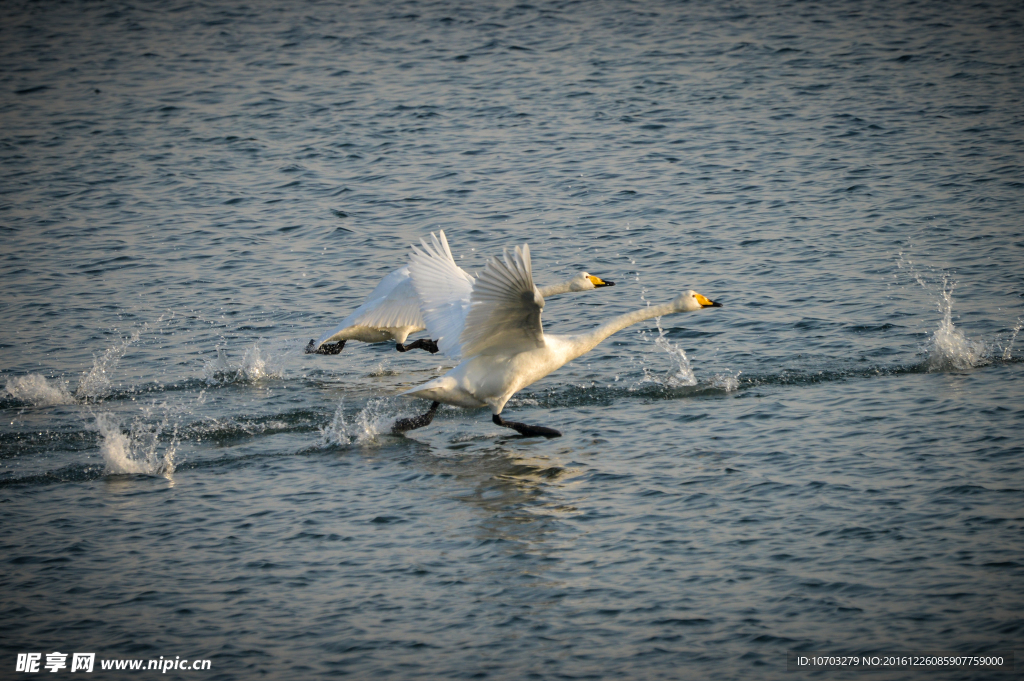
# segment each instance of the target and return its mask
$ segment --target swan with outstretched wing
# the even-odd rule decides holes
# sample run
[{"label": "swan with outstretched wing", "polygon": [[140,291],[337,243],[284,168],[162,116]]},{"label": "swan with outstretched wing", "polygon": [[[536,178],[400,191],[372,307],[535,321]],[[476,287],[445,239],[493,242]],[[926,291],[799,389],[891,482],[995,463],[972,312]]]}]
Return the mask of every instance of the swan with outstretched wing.
[{"label": "swan with outstretched wing", "polygon": [[[461,328],[463,313],[468,310],[470,294],[474,278],[457,265],[442,230],[439,237],[431,234],[433,242],[422,255],[424,260],[420,268],[420,279],[428,282],[418,290],[411,279],[409,266],[402,267],[385,276],[362,305],[342,321],[339,325],[316,340],[309,340],[305,353],[331,355],[340,353],[349,339],[370,343],[394,341],[399,352],[422,348],[432,353],[441,351],[454,358],[459,358],[457,346],[451,346],[453,324]],[[548,297],[569,292],[592,290],[615,285],[583,271],[566,281],[540,289],[543,296]],[[407,336],[425,329],[437,329],[447,340],[419,339],[406,345]],[[426,322],[421,307],[420,290],[427,291],[430,298],[426,306],[432,325]]]},{"label": "swan with outstretched wing", "polygon": [[462,358],[462,362],[442,376],[406,391],[402,395],[432,400],[431,408],[423,415],[396,421],[392,432],[399,433],[428,425],[441,403],[470,408],[490,407],[494,424],[511,428],[524,435],[561,436],[558,430],[503,420],[500,414],[512,395],[587,352],[613,333],[644,320],[666,315],[722,306],[691,290],[664,304],[645,308],[612,318],[590,332],[572,335],[548,335],[543,332],[541,318],[545,299],[533,282],[529,245],[518,246],[510,253],[506,248],[502,258],[492,258],[471,285],[468,306],[460,306],[461,294],[454,293],[463,285],[455,280],[456,274],[445,270],[435,249],[423,241],[423,250],[415,249],[410,265],[410,274],[421,300],[424,317],[429,329],[438,331],[439,346]]}]

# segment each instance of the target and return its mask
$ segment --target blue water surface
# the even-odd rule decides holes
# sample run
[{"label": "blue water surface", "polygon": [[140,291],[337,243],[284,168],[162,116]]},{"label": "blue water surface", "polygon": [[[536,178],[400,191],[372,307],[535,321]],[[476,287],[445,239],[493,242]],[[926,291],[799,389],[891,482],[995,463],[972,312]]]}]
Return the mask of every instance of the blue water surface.
[{"label": "blue water surface", "polygon": [[[14,671],[17,653],[95,652],[98,659],[208,658],[211,670],[163,673],[162,678],[247,679],[727,679],[864,678],[864,671],[786,672],[788,651],[1007,653],[1024,649],[1024,389],[1024,50],[1024,6],[1014,2],[501,2],[303,2],[151,0],[98,3],[46,0],[0,4],[0,600],[0,678],[31,678]],[[407,262],[410,244],[444,228],[459,264],[474,273],[504,247],[529,243],[538,284],[554,283],[584,269],[617,286],[548,300],[544,329],[569,334],[694,288],[724,306],[637,324],[515,396],[503,416],[561,430],[561,439],[525,438],[491,423],[489,411],[442,407],[432,425],[395,437],[390,424],[428,406],[396,395],[453,367],[443,356],[351,341],[339,356],[303,355],[303,347],[355,309],[384,275]],[[1010,679],[1015,673],[965,669],[876,671],[871,678]],[[97,678],[139,678],[156,672],[101,672]]]}]

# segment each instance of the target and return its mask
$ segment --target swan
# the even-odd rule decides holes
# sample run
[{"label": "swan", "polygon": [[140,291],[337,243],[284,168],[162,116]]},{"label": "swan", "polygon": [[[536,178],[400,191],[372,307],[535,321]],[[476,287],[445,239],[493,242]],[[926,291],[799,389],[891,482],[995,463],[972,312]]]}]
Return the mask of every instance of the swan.
[{"label": "swan", "polygon": [[429,425],[441,403],[469,408],[490,407],[494,424],[514,429],[524,436],[558,437],[562,434],[554,429],[503,420],[500,415],[504,406],[514,393],[546,376],[570,361],[586,353],[615,332],[647,319],[722,305],[690,289],[670,302],[644,308],[612,318],[589,332],[572,335],[550,335],[543,332],[541,321],[544,299],[533,281],[529,246],[515,247],[513,254],[505,248],[502,260],[492,257],[472,284],[469,307],[464,312],[455,304],[445,308],[444,303],[450,289],[459,289],[448,252],[438,252],[437,241],[432,247],[422,240],[423,250],[415,249],[410,264],[412,282],[420,295],[428,330],[439,337],[438,345],[464,360],[442,376],[400,393],[405,396],[433,400],[430,409],[421,416],[397,420],[391,431],[396,434]]},{"label": "swan", "polygon": [[[404,266],[385,276],[368,297],[364,303],[332,330],[325,333],[316,341],[311,339],[305,349],[305,354],[318,354],[333,355],[341,352],[347,339],[370,343],[395,341],[398,352],[424,348],[433,354],[440,351],[436,341],[429,339],[420,339],[405,345],[408,335],[428,328],[420,309],[421,301],[411,281],[409,266]],[[614,282],[603,280],[586,272],[580,272],[566,281],[538,289],[544,298],[564,293],[593,290],[603,287],[614,286]],[[440,240],[454,270],[451,274],[462,304],[467,307],[474,277],[455,264],[442,230]]]},{"label": "swan", "polygon": [[424,346],[423,338],[406,347],[405,341],[410,334],[425,329],[419,305],[419,300],[411,284],[408,265],[390,273],[381,280],[364,302],[335,328],[325,333],[316,341],[311,340],[304,350],[308,354],[324,354],[331,355],[340,353],[349,339],[370,343],[396,340],[396,349],[402,352]]}]

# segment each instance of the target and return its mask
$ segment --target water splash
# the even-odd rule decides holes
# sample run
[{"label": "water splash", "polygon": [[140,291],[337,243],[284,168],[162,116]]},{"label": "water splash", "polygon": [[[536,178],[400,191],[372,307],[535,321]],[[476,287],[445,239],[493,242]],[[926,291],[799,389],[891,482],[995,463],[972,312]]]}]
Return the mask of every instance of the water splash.
[{"label": "water splash", "polygon": [[734,375],[726,374],[715,374],[709,385],[713,388],[723,390],[727,393],[734,392],[739,389],[739,377],[742,372],[741,370]]},{"label": "water splash", "polygon": [[131,474],[156,475],[170,476],[175,470],[175,454],[178,443],[177,426],[172,427],[169,441],[163,445],[161,437],[167,429],[167,418],[155,423],[146,420],[145,416],[134,419],[127,432],[122,431],[119,419],[112,413],[102,413],[95,416],[95,428],[101,436],[100,450],[105,464],[105,471],[108,475]]},{"label": "water splash", "polygon": [[645,365],[643,369],[644,377],[639,383],[647,383],[652,382],[670,388],[688,387],[697,385],[697,380],[684,349],[677,345],[670,342],[666,336],[660,322],[660,318],[656,318],[656,324],[659,334],[654,341],[655,345],[667,353],[673,364],[672,368],[662,377],[656,377]]},{"label": "water splash", "polygon": [[909,260],[901,250],[898,255],[895,263],[898,269],[907,271],[923,289],[930,292],[931,288],[923,277],[919,272],[913,261]]},{"label": "water splash", "polygon": [[209,384],[224,384],[240,382],[255,382],[270,378],[283,378],[285,374],[285,363],[295,352],[291,342],[285,346],[273,347],[269,349],[261,348],[259,340],[246,349],[240,362],[236,364],[230,360],[227,349],[217,347],[215,356],[205,362],[203,369],[203,378]]},{"label": "water splash", "polygon": [[390,368],[390,359],[384,359],[373,369],[367,374],[371,377],[375,377],[394,376],[401,375],[401,371],[394,370]]},{"label": "water splash", "polygon": [[[347,446],[351,444],[375,444],[379,435],[389,435],[397,418],[404,416],[393,398],[378,398],[369,400],[366,406],[355,415],[351,424],[346,418],[343,400],[338,406],[330,423],[320,428],[321,446]],[[409,416],[413,414],[403,414]]]},{"label": "water splash", "polygon": [[897,268],[908,272],[918,284],[929,294],[934,294],[938,287],[939,296],[937,307],[942,316],[938,327],[929,338],[924,348],[927,354],[927,366],[929,371],[962,371],[986,364],[990,360],[991,352],[988,344],[981,340],[969,339],[953,322],[953,292],[956,287],[956,283],[947,272],[935,273],[939,281],[938,285],[932,284],[921,274],[913,262],[900,252],[896,261]]},{"label": "water splash", "polygon": [[342,400],[339,404],[333,416],[331,423],[320,428],[321,442],[321,447],[338,446],[346,446],[350,444],[352,440],[350,433],[350,428],[345,420],[344,411],[344,401]]},{"label": "water splash", "polygon": [[108,349],[100,356],[95,356],[92,369],[83,374],[75,394],[78,399],[85,401],[100,401],[111,393],[112,381],[112,376],[131,344],[139,340],[141,331],[136,330],[131,336],[123,338],[121,342]]},{"label": "water splash", "polygon": [[1018,318],[1017,322],[1012,330],[1011,335],[1006,345],[1003,349],[1002,355],[1002,359],[1007,361],[1011,359],[1012,357],[1011,351],[1017,336],[1024,326],[1024,320]]},{"label": "water splash", "polygon": [[6,392],[13,398],[35,406],[50,406],[75,404],[75,397],[69,392],[67,382],[60,378],[54,379],[52,383],[40,374],[30,374],[20,377],[12,377],[8,379],[5,388]]},{"label": "water splash", "polygon": [[953,323],[952,316],[954,282],[949,281],[948,277],[943,276],[941,298],[937,306],[943,318],[927,344],[928,356],[928,367],[930,371],[966,370],[987,363],[989,352],[986,342],[968,339]]},{"label": "water splash", "polygon": [[238,373],[238,380],[256,381],[267,378],[280,378],[284,376],[283,356],[261,349],[258,342],[251,347],[246,349]]}]

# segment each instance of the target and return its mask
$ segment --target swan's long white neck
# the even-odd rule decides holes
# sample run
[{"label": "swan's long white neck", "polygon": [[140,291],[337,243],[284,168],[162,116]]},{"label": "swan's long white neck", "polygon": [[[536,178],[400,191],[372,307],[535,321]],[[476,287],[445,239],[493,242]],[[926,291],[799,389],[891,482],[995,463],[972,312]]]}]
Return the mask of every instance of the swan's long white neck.
[{"label": "swan's long white neck", "polygon": [[568,362],[591,350],[607,337],[621,330],[639,322],[670,314],[685,311],[679,308],[677,300],[659,305],[650,306],[612,318],[588,333],[563,337],[569,344]]},{"label": "swan's long white neck", "polygon": [[570,279],[560,283],[538,288],[539,291],[542,297],[546,298],[557,295],[567,293],[573,290],[571,287],[573,280]]}]

